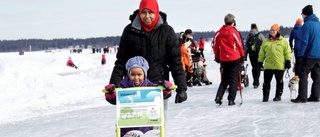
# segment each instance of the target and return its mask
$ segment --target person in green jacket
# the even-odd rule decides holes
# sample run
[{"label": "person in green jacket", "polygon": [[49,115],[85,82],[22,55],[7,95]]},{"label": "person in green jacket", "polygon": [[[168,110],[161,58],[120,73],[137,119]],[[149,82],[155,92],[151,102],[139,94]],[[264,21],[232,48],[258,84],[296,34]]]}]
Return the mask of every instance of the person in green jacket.
[{"label": "person in green jacket", "polygon": [[285,69],[290,69],[291,65],[291,49],[288,43],[288,42],[279,32],[280,29],[278,24],[273,24],[275,25],[272,25],[270,30],[269,37],[263,41],[259,54],[258,61],[259,66],[260,70],[264,70],[263,96],[263,102],[268,102],[271,84],[271,81],[274,74],[276,81],[276,89],[275,98],[273,98],[273,101],[281,101],[281,96],[283,92],[283,88],[284,86],[283,81],[283,77]]}]

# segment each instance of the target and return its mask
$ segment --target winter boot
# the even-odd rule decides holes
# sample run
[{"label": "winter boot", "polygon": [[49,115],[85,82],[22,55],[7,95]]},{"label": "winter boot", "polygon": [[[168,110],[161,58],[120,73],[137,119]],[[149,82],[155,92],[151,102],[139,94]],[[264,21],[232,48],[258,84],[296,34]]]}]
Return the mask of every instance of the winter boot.
[{"label": "winter boot", "polygon": [[229,100],[228,104],[229,106],[234,105],[235,105],[235,102],[233,100]]},{"label": "winter boot", "polygon": [[276,91],[275,98],[273,98],[273,101],[281,101],[281,96],[283,92],[283,90],[281,89],[277,89]]},{"label": "winter boot", "polygon": [[217,105],[218,104],[221,105],[222,103],[222,99],[220,97],[216,97],[215,101]]},{"label": "winter boot", "polygon": [[270,90],[268,89],[263,89],[263,100],[261,101],[265,102],[268,102]]}]

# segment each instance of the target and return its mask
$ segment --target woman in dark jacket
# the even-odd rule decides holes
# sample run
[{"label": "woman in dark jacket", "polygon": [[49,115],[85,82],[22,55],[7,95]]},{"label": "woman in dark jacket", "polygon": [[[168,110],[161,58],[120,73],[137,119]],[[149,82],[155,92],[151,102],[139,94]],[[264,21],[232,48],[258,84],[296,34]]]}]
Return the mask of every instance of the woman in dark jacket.
[{"label": "woman in dark jacket", "polygon": [[181,59],[181,54],[178,41],[175,35],[175,31],[173,29],[166,21],[166,14],[159,11],[158,4],[156,0],[142,0],[140,4],[139,10],[134,11],[130,18],[131,23],[125,27],[120,41],[119,48],[117,55],[117,59],[112,73],[111,78],[109,83],[117,85],[123,78],[126,74],[125,64],[129,58],[136,56],[142,56],[149,62],[150,68],[148,71],[148,79],[152,82],[156,84],[161,84],[165,80],[169,80],[169,70],[171,72],[174,82],[178,87],[176,96],[175,103],[181,103],[187,99],[187,94],[186,92],[187,88],[186,84],[186,80],[182,66]]}]

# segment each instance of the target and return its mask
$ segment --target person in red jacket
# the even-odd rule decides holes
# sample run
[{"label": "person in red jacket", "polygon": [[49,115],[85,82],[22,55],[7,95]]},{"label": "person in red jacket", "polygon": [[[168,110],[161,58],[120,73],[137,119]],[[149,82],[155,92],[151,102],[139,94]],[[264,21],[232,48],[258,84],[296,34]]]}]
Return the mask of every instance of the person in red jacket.
[{"label": "person in red jacket", "polygon": [[107,64],[106,63],[106,61],[105,54],[102,54],[102,56],[101,65]]},{"label": "person in red jacket", "polygon": [[235,19],[234,15],[230,14],[227,14],[224,19],[225,25],[222,26],[219,31],[216,32],[214,38],[214,48],[215,62],[220,63],[222,71],[221,76],[221,82],[218,89],[215,100],[216,103],[221,105],[223,96],[228,85],[231,85],[229,86],[229,90],[228,101],[229,99],[228,105],[235,105],[234,101],[236,97],[237,90],[237,86],[239,81],[239,76],[241,65],[244,61],[245,60],[244,56],[244,52],[242,43],[242,39],[241,39],[239,34],[235,28],[234,27],[235,23]]},{"label": "person in red jacket", "polygon": [[203,53],[205,44],[205,39],[204,41],[203,37],[200,37],[199,48],[200,53],[204,59],[204,57],[205,57]]},{"label": "person in red jacket", "polygon": [[70,55],[68,58],[68,62],[67,60],[66,65],[70,67],[74,67],[75,69],[79,68],[73,63],[72,58]]}]

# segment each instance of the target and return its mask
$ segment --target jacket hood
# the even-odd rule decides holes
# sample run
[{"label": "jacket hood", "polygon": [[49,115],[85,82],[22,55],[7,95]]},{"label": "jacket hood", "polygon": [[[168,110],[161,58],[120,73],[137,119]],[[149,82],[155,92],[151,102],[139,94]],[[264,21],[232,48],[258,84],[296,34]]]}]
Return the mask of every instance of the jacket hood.
[{"label": "jacket hood", "polygon": [[[135,29],[141,30],[142,26],[139,19],[139,9],[138,9],[134,11],[133,14],[132,13],[129,17],[130,22],[131,20],[132,26],[132,27],[137,28]],[[166,13],[165,13],[161,11],[159,13],[159,18],[157,23],[155,27],[154,28],[154,29],[157,28],[161,25],[166,23],[167,16]]]},{"label": "jacket hood", "polygon": [[318,16],[317,18],[315,14],[312,14],[310,15],[305,18],[304,17],[304,22],[309,21],[319,21],[319,20]]},{"label": "jacket hood", "polygon": [[235,28],[233,26],[227,25],[223,25],[223,27],[219,30],[220,34],[218,35],[221,35],[223,37],[228,37],[233,34],[231,33],[234,31],[231,31]]},{"label": "jacket hood", "polygon": [[255,35],[259,33],[257,29],[252,29],[248,32],[251,34]]},{"label": "jacket hood", "polygon": [[303,26],[299,24],[295,24],[293,29],[297,29],[302,27]]}]

